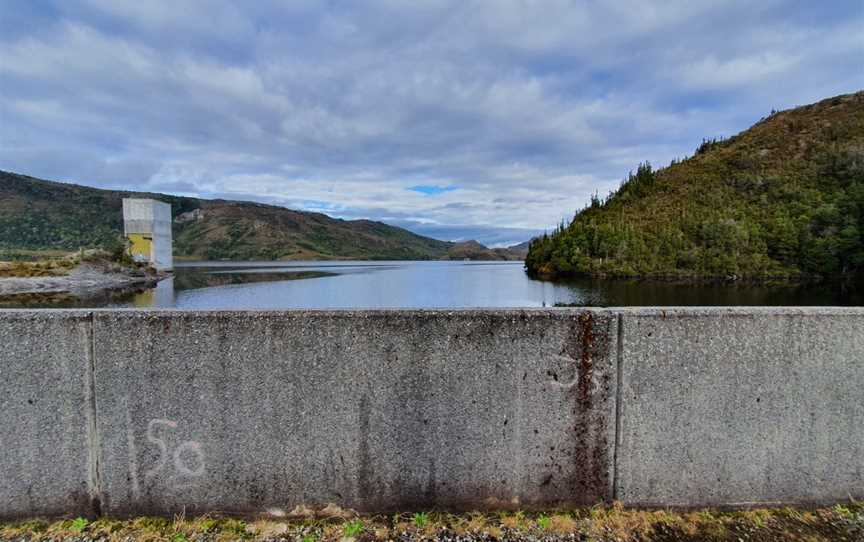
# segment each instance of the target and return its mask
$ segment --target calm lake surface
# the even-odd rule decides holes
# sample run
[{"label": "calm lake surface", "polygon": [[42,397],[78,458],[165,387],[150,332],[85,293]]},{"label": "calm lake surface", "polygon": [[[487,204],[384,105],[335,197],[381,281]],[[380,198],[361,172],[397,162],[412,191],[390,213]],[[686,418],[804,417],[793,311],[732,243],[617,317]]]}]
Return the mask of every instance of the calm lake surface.
[{"label": "calm lake surface", "polygon": [[863,305],[862,288],[827,284],[800,286],[760,286],[729,284],[693,285],[640,281],[583,280],[566,283],[552,283],[528,279],[521,262],[409,262],[355,261],[351,262],[206,262],[179,264],[173,277],[160,282],[156,288],[138,292],[108,295],[82,301],[74,306],[101,307],[145,307],[195,309],[392,308],[538,307],[570,304],[586,306],[835,305]]}]

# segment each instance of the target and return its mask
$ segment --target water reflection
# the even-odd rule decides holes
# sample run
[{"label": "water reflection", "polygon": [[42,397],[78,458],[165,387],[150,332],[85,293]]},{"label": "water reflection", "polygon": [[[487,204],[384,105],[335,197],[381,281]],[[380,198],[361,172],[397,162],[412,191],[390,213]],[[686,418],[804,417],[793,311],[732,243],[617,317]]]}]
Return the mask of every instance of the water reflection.
[{"label": "water reflection", "polygon": [[683,284],[641,281],[580,280],[563,283],[554,283],[531,280],[525,275],[521,262],[292,262],[281,266],[268,261],[243,264],[225,262],[203,262],[178,268],[173,281],[164,281],[153,290],[137,294],[131,305],[139,307],[202,309],[373,308],[537,307],[563,305],[588,306],[860,305],[864,304],[863,287],[847,284],[790,285],[704,284]]},{"label": "water reflection", "polygon": [[849,282],[833,282],[802,284],[778,283],[774,284],[719,283],[697,284],[628,280],[599,280],[585,279],[569,283],[570,287],[580,292],[576,304],[592,306],[855,306],[864,305],[864,284]]},{"label": "water reflection", "polygon": [[169,277],[161,281],[153,288],[134,294],[132,301],[132,306],[138,308],[170,308],[174,307],[175,299],[174,285],[175,277]]},{"label": "water reflection", "polygon": [[[864,305],[864,287],[859,283],[802,285],[686,284],[640,281],[578,280],[561,284],[531,280],[525,274],[521,262],[437,262],[243,262],[205,262],[180,264],[172,278],[161,281],[155,288],[107,292],[84,299],[62,297],[34,302],[17,302],[17,306],[62,307],[116,307],[206,309],[386,308],[549,307],[559,305],[588,306],[631,306]],[[14,300],[4,306],[16,306]]]},{"label": "water reflection", "polygon": [[234,285],[297,280],[334,276],[336,274],[323,271],[288,271],[278,268],[271,269],[263,268],[240,268],[227,270],[191,267],[186,269],[180,268],[174,276],[162,280],[153,288],[140,292],[135,293],[132,297],[131,306],[138,308],[176,308],[178,295],[174,290],[181,292],[187,290],[224,287]]}]

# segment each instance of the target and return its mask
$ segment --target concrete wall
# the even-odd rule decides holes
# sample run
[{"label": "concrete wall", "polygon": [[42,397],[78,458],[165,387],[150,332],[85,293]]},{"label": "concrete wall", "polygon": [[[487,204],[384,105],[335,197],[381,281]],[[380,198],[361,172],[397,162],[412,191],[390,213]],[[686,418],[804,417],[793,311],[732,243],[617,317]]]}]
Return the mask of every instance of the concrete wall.
[{"label": "concrete wall", "polygon": [[92,319],[86,314],[73,312],[61,315],[54,312],[0,312],[0,439],[0,517],[88,513],[92,511],[91,498],[96,495],[95,470],[91,464],[94,420],[92,416]]},{"label": "concrete wall", "polygon": [[616,499],[632,505],[680,506],[831,502],[864,495],[864,309],[774,309],[556,310],[267,312],[94,311],[0,311],[0,400],[3,416],[0,426],[0,516],[206,512],[270,513],[300,504],[323,505],[332,502],[360,510],[514,508],[589,504]]},{"label": "concrete wall", "polygon": [[667,506],[736,505],[752,503],[823,503],[864,496],[864,311],[827,309],[735,310],[630,310],[623,315],[617,497],[629,504]]}]

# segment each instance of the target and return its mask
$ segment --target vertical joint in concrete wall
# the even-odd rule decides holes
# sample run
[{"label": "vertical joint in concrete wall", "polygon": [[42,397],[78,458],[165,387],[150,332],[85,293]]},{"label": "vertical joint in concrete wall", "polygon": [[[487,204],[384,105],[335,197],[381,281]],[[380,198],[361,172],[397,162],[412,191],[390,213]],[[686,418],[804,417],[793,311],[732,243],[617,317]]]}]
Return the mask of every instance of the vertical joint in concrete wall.
[{"label": "vertical joint in concrete wall", "polygon": [[88,447],[89,469],[88,485],[91,507],[91,513],[97,517],[102,516],[102,483],[100,455],[100,442],[97,423],[98,409],[95,375],[96,366],[95,359],[95,316],[91,311],[87,325],[87,359],[88,383],[87,387],[88,399]]},{"label": "vertical joint in concrete wall", "polygon": [[616,395],[614,347],[618,344],[614,336],[617,331],[615,313],[590,309],[571,313],[569,317],[569,330],[560,358],[573,366],[573,381],[562,385],[570,392],[573,438],[573,458],[576,468],[584,474],[573,484],[570,498],[573,504],[593,505],[598,501],[608,502],[612,497],[615,399]]},{"label": "vertical joint in concrete wall", "polygon": [[613,463],[612,468],[613,472],[612,495],[613,501],[618,500],[618,480],[619,452],[621,435],[622,413],[623,366],[624,358],[624,317],[622,313],[617,314],[617,334],[616,367],[617,375],[616,382],[615,417],[615,436],[613,446]]}]

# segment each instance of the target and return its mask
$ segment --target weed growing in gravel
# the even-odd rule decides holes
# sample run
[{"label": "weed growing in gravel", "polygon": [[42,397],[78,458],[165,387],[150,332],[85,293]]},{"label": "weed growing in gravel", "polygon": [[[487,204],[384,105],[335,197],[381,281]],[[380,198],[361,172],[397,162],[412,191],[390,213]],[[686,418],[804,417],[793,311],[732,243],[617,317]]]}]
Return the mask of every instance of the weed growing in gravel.
[{"label": "weed growing in gravel", "polygon": [[577,524],[569,514],[557,514],[551,517],[550,522],[549,530],[558,535],[566,535],[576,531]]},{"label": "weed growing in gravel", "polygon": [[519,530],[523,529],[525,525],[524,520],[524,512],[519,511],[513,514],[504,516],[501,520],[501,526],[506,529],[513,531]]},{"label": "weed growing in gravel", "polygon": [[83,532],[89,523],[87,519],[80,517],[72,520],[68,528],[74,532],[79,533]]},{"label": "weed growing in gravel", "polygon": [[348,522],[343,525],[343,532],[344,536],[352,538],[357,536],[364,531],[364,525],[362,521],[358,520]]},{"label": "weed growing in gravel", "polygon": [[537,517],[536,521],[537,525],[541,530],[548,531],[551,525],[551,519],[547,516],[541,514],[541,515]]},{"label": "weed growing in gravel", "polygon": [[411,517],[415,527],[419,529],[424,529],[428,525],[429,521],[429,517],[428,513],[424,512],[416,513]]}]

